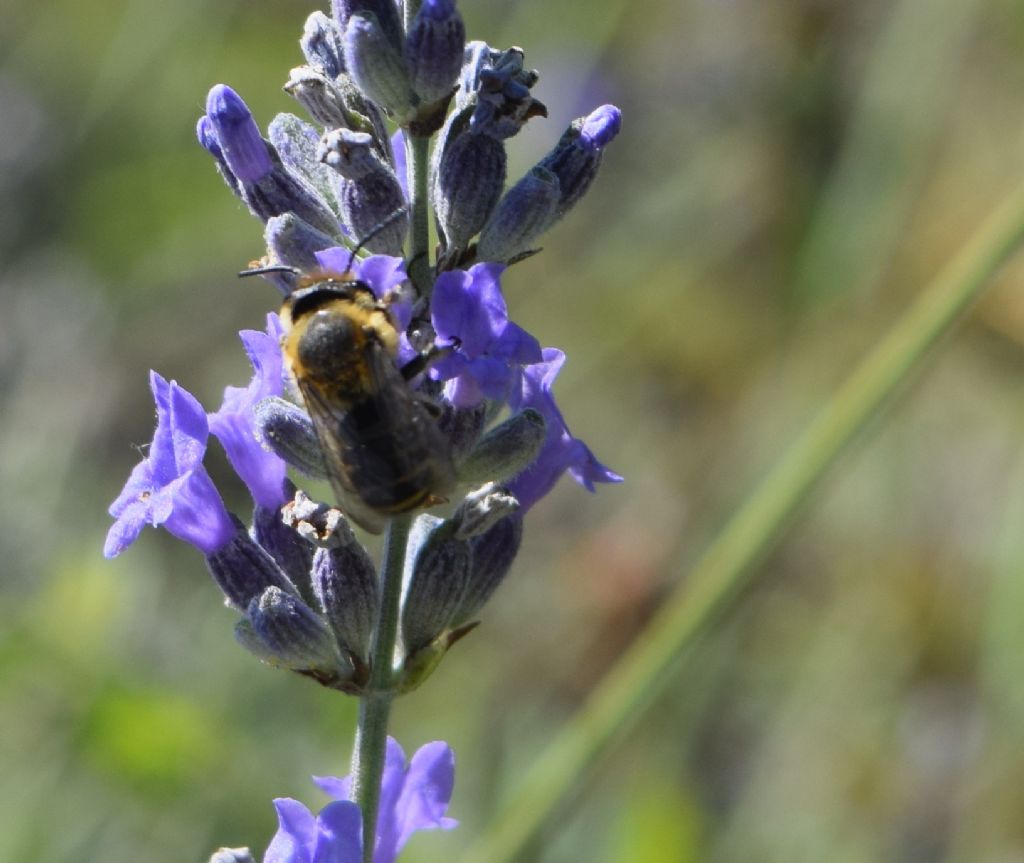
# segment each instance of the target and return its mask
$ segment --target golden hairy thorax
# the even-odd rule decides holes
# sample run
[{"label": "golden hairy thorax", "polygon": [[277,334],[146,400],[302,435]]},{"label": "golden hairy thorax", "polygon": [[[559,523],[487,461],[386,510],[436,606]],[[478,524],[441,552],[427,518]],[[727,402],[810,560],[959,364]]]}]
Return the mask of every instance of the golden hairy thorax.
[{"label": "golden hairy thorax", "polygon": [[287,334],[283,342],[284,355],[293,376],[322,388],[329,388],[335,397],[349,403],[371,393],[380,384],[368,359],[371,350],[382,350],[393,359],[398,348],[398,334],[387,313],[368,288],[358,282],[329,280],[317,283],[292,295],[282,308],[282,318]]}]

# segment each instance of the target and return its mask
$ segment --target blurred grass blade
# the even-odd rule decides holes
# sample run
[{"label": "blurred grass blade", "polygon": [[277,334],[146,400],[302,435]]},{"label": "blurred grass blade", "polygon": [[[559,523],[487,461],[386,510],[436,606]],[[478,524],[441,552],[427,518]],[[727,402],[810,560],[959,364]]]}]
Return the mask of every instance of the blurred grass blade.
[{"label": "blurred grass blade", "polygon": [[818,481],[859,431],[878,415],[888,396],[909,377],[936,343],[950,329],[1024,239],[1024,187],[998,208],[936,280],[921,294],[893,328],[843,384],[736,513],[645,630],[523,778],[516,795],[503,806],[498,818],[463,858],[468,863],[511,863],[522,859],[556,817],[567,796],[578,788],[590,768],[672,680],[677,666],[697,639],[739,593]]},{"label": "blurred grass blade", "polygon": [[822,193],[796,265],[795,295],[802,300],[822,300],[854,289],[868,291],[877,288],[902,236],[901,228],[909,214],[931,162],[931,154],[940,140],[941,124],[952,99],[953,85],[964,62],[964,48],[974,31],[973,24],[983,6],[978,0],[902,0],[889,11],[885,27],[872,48],[839,160]]}]

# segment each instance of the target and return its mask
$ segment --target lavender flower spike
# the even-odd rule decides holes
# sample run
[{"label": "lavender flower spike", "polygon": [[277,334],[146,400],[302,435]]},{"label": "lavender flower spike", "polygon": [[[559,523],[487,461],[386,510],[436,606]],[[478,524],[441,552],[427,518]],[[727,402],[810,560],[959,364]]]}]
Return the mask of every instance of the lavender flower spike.
[{"label": "lavender flower spike", "polygon": [[115,557],[136,540],[144,525],[160,526],[209,555],[225,547],[235,534],[236,527],[202,464],[208,437],[207,413],[193,396],[174,382],[169,383],[156,373],[151,372],[151,387],[156,404],[158,421],[148,456],[136,466],[122,492],[110,507],[110,513],[116,520],[107,535],[103,554],[108,558]]},{"label": "lavender flower spike", "polygon": [[[454,756],[450,747],[441,740],[426,744],[416,752],[407,767],[402,747],[392,738],[388,738],[380,801],[380,807],[373,863],[392,863],[413,833],[419,830],[453,829],[458,823],[445,815],[454,784]],[[279,829],[268,848],[262,863],[361,863],[362,840],[359,808],[349,800],[352,789],[352,778],[315,778],[318,787],[336,799],[315,816],[299,802],[291,799],[277,799],[275,803],[279,819]]]},{"label": "lavender flower spike", "polygon": [[281,458],[265,449],[254,436],[254,408],[257,403],[270,396],[280,396],[283,391],[283,371],[280,344],[282,333],[281,323],[275,314],[267,314],[267,332],[245,330],[239,333],[255,373],[248,388],[226,387],[221,408],[209,417],[209,428],[223,446],[234,469],[246,485],[257,505],[271,509],[279,508],[290,495],[285,490],[286,467]]}]

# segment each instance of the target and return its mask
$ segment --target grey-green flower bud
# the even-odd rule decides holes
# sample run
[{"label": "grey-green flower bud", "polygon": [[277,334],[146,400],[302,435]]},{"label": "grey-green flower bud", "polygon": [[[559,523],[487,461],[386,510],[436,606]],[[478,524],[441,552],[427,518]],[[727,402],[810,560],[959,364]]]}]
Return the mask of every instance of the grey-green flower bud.
[{"label": "grey-green flower bud", "polygon": [[340,33],[334,21],[322,12],[316,11],[308,16],[300,42],[300,46],[309,64],[323,72],[331,79],[344,72],[343,46]]},{"label": "grey-green flower bud", "polygon": [[561,197],[561,190],[556,174],[538,165],[510,189],[501,199],[481,233],[477,249],[477,259],[486,261],[509,262],[517,259],[530,250],[533,243],[554,222]]},{"label": "grey-green flower bud", "polygon": [[498,521],[485,532],[470,539],[470,563],[466,589],[459,607],[451,621],[452,627],[460,627],[475,617],[507,575],[521,545],[523,520],[518,511]]},{"label": "grey-green flower bud", "polygon": [[457,465],[457,470],[460,480],[470,483],[493,480],[501,481],[516,475],[535,460],[545,439],[546,425],[543,416],[535,409],[526,409],[514,415],[484,435],[465,459]]},{"label": "grey-green flower bud", "polygon": [[320,136],[314,127],[292,114],[286,113],[278,113],[271,122],[268,131],[269,139],[287,168],[304,179],[315,189],[336,215],[340,216],[340,207],[336,199],[331,171],[316,159],[316,152]]},{"label": "grey-green flower bud", "polygon": [[340,688],[351,680],[354,668],[350,660],[341,655],[334,635],[325,621],[299,599],[275,588],[268,588],[259,598],[252,601],[245,616],[236,627],[236,637],[242,645],[269,664],[303,673],[328,686]]},{"label": "grey-green flower bud", "polygon": [[455,526],[455,537],[459,539],[469,539],[487,531],[498,521],[518,510],[519,504],[515,497],[502,487],[491,481],[467,494],[450,520]]},{"label": "grey-green flower bud", "polygon": [[339,509],[314,501],[299,489],[295,494],[294,499],[282,508],[281,516],[284,523],[298,532],[301,537],[314,546],[321,548],[342,548],[359,544],[344,514]]},{"label": "grey-green flower bud", "polygon": [[[265,227],[264,236],[268,252],[268,260],[270,264],[291,266],[305,272],[317,270],[318,264],[315,253],[331,247],[337,243],[334,239],[313,228],[300,218],[291,213],[270,218]],[[285,272],[283,275],[294,281],[295,277]]]},{"label": "grey-green flower bud", "polygon": [[433,199],[439,227],[449,253],[465,249],[473,237],[483,228],[499,200],[506,178],[507,158],[503,142],[486,133],[476,134],[466,129],[460,133],[456,125],[446,125],[446,131],[434,178]]},{"label": "grey-green flower bud", "polygon": [[365,665],[368,664],[370,641],[379,603],[376,571],[373,562],[363,547],[356,542],[329,548],[318,548],[313,563],[312,578],[313,588],[322,612],[326,616],[340,643]]},{"label": "grey-green flower bud", "polygon": [[[308,598],[310,579],[314,548],[290,526],[283,523],[280,508],[271,508],[258,505],[254,508],[253,519],[250,534],[255,542],[270,554],[300,592]],[[294,494],[294,487],[289,493]]]},{"label": "grey-green flower bud", "polygon": [[456,526],[450,521],[438,523],[434,526],[420,546],[413,562],[411,574],[403,601],[401,624],[402,638],[407,654],[412,654],[432,641],[446,629],[460,606],[465,589],[469,566],[470,550],[468,541],[456,537]]},{"label": "grey-green flower bud", "polygon": [[376,16],[366,10],[352,14],[348,19],[344,34],[344,54],[346,68],[353,79],[367,97],[397,117],[401,123],[410,112],[415,102],[405,65],[405,61],[398,49],[381,27]]},{"label": "grey-green flower bud", "polygon": [[327,477],[316,431],[311,420],[302,408],[280,397],[272,396],[259,401],[254,408],[254,435],[261,445],[272,451],[290,465],[308,476],[319,478]]},{"label": "grey-green flower bud", "polygon": [[224,594],[229,605],[244,612],[252,600],[271,587],[294,593],[298,593],[282,569],[269,553],[254,542],[239,521],[236,535],[224,546],[206,557],[207,566],[212,576]]},{"label": "grey-green flower bud", "polygon": [[208,863],[255,863],[249,848],[220,848],[210,857]]}]

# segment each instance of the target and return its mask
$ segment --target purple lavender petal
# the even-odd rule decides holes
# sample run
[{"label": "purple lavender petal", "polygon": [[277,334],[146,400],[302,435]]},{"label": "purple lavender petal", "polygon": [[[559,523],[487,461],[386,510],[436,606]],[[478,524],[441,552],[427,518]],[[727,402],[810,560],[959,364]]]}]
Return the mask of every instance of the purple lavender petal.
[{"label": "purple lavender petal", "polygon": [[405,757],[403,749],[394,738],[388,736],[384,769],[382,778],[376,841],[373,859],[374,863],[392,863],[397,856],[399,849],[400,814],[396,811],[402,792],[405,780]]},{"label": "purple lavender petal", "polygon": [[352,779],[350,775],[342,778],[330,776],[321,777],[313,776],[313,781],[324,793],[336,800],[351,800]]},{"label": "purple lavender petal", "polygon": [[110,507],[110,514],[116,518],[105,540],[104,555],[109,558],[119,554],[136,539],[145,525],[163,526],[175,536],[193,544],[207,555],[224,546],[235,534],[235,527],[219,495],[202,465],[208,434],[206,415],[198,401],[174,382],[169,383],[155,372],[151,374],[151,386],[157,408],[157,426],[148,456],[133,470],[124,488]]},{"label": "purple lavender petal", "polygon": [[317,841],[317,822],[311,812],[300,802],[289,798],[278,798],[273,801],[278,814],[279,828],[268,847],[263,859],[263,863],[312,863]]},{"label": "purple lavender petal", "polygon": [[400,257],[384,255],[372,255],[356,263],[354,267],[358,277],[372,289],[376,297],[383,300],[391,291],[403,283],[407,278],[404,260]]},{"label": "purple lavender petal", "polygon": [[318,815],[316,823],[318,834],[312,863],[360,863],[362,854],[362,834],[361,815],[359,806],[349,801],[336,801],[325,806]]},{"label": "purple lavender petal", "polygon": [[500,357],[510,362],[523,365],[529,365],[543,362],[543,354],[539,341],[532,335],[513,322],[509,321],[503,330],[498,341],[492,348],[490,352],[492,356]]},{"label": "purple lavender petal", "polygon": [[504,265],[492,263],[480,263],[465,271],[454,270],[443,273],[438,277],[432,296],[432,321],[440,344],[447,344],[458,339],[460,352],[471,358],[483,355],[500,336],[508,322],[507,309],[500,287],[500,275],[504,269]]},{"label": "purple lavender petal", "polygon": [[340,275],[350,273],[356,278],[365,282],[379,299],[384,297],[390,290],[399,285],[407,278],[404,261],[401,257],[385,255],[371,255],[365,258],[352,258],[351,250],[341,245],[318,251],[315,255],[318,263],[325,273]]},{"label": "purple lavender petal", "polygon": [[415,831],[439,828],[449,830],[457,826],[458,821],[444,816],[451,798],[454,785],[454,753],[444,741],[435,741],[421,747],[413,756],[405,776],[404,785],[396,810],[399,814],[396,850],[400,851]]},{"label": "purple lavender petal", "polygon": [[621,129],[621,112],[615,105],[605,104],[596,109],[585,118],[580,133],[580,139],[589,149],[596,150],[602,149],[616,137]]},{"label": "purple lavender petal", "polygon": [[283,389],[283,366],[280,345],[281,325],[276,315],[270,314],[267,319],[267,332],[246,330],[239,333],[255,374],[247,388],[226,387],[221,408],[209,417],[210,429],[222,444],[234,469],[246,485],[256,503],[269,509],[275,509],[285,502],[286,464],[278,456],[263,448],[254,435],[254,420],[253,411],[256,404],[266,397],[282,395]]},{"label": "purple lavender petal", "polygon": [[523,513],[548,493],[567,469],[575,480],[593,493],[595,482],[621,482],[623,478],[599,462],[585,444],[571,435],[551,392],[552,386],[565,361],[564,353],[554,348],[544,348],[543,362],[528,366],[524,370],[519,397],[513,400],[513,409],[534,408],[544,416],[548,429],[545,442],[535,462],[511,481],[509,488],[519,501]]},{"label": "purple lavender petal", "polygon": [[572,463],[569,464],[568,471],[575,481],[592,493],[596,491],[595,483],[621,483],[625,479],[598,461],[592,452],[587,446],[577,439],[582,451],[577,454]]},{"label": "purple lavender petal", "polygon": [[152,525],[161,526],[177,538],[191,544],[208,556],[227,544],[237,531],[211,479],[202,465],[198,465],[174,482],[160,490],[152,499]]},{"label": "purple lavender petal", "polygon": [[348,274],[350,265],[354,270],[356,261],[352,260],[352,251],[344,246],[336,246],[314,253],[319,265],[325,273],[337,276]]},{"label": "purple lavender petal", "polygon": [[402,190],[403,196],[406,201],[410,199],[408,187],[408,181],[405,140],[402,130],[398,129],[390,139],[390,144],[393,157],[393,162],[395,173]]},{"label": "purple lavender petal", "polygon": [[[445,816],[454,783],[454,757],[449,746],[441,741],[428,744],[418,750],[407,767],[404,753],[398,742],[389,736],[386,750],[373,859],[374,863],[392,863],[413,832],[426,829],[452,829],[458,822]],[[358,807],[348,801],[352,791],[351,777],[313,777],[317,786],[337,802],[329,804],[320,814],[318,821],[319,838],[313,863],[358,863],[358,857],[347,857],[360,847],[351,840],[358,837]],[[294,858],[277,857],[272,860],[268,857],[263,863],[292,863]],[[296,813],[304,830],[308,825],[302,812]],[[302,832],[297,828],[289,827],[289,837]],[[306,858],[296,856],[293,863],[308,863]],[[281,837],[285,822],[282,817],[282,829],[277,833]]]},{"label": "purple lavender petal", "polygon": [[226,85],[217,84],[209,92],[206,105],[206,113],[224,159],[235,177],[244,182],[255,182],[269,174],[273,167],[267,147],[247,105],[235,91]]}]

